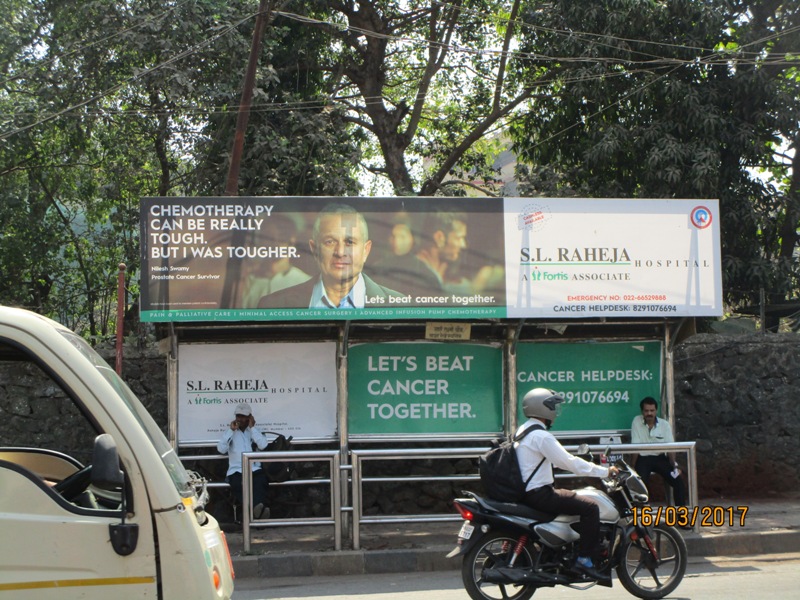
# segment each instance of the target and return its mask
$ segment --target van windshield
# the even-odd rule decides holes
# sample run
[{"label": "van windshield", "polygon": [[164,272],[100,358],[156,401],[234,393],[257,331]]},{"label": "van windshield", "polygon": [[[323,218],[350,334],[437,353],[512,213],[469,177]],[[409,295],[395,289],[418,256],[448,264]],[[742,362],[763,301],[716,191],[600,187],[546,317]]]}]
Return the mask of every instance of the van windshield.
[{"label": "van windshield", "polygon": [[62,335],[85,356],[90,360],[95,367],[117,392],[136,420],[141,426],[157,451],[171,478],[178,492],[185,497],[192,495],[194,491],[189,475],[176,453],[150,414],[129,387],[97,352],[81,337],[68,330],[59,330]]}]

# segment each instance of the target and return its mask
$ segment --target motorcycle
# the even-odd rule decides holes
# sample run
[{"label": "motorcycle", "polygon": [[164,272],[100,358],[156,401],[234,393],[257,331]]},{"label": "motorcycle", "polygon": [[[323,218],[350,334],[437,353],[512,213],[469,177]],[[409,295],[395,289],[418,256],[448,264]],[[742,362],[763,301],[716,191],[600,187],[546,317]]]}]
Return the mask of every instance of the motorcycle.
[{"label": "motorcycle", "polygon": [[[598,584],[612,587],[611,578],[597,581],[572,570],[578,552],[579,517],[571,515],[555,515],[535,510],[523,504],[495,501],[470,492],[463,492],[467,497],[454,499],[454,504],[464,520],[458,535],[458,545],[447,557],[462,556],[462,582],[472,600],[527,600],[540,588],[561,585],[583,590]],[[593,499],[600,507],[601,558],[595,562],[596,571],[610,575],[614,568],[621,584],[632,595],[645,599],[659,599],[674,591],[681,582],[687,568],[687,548],[681,535],[675,528],[661,523],[644,525],[635,517],[649,501],[647,489],[639,475],[621,458],[614,463],[619,470],[617,477],[601,480],[604,490],[591,487],[575,490],[577,494]],[[578,454],[589,452],[581,447]]]}]

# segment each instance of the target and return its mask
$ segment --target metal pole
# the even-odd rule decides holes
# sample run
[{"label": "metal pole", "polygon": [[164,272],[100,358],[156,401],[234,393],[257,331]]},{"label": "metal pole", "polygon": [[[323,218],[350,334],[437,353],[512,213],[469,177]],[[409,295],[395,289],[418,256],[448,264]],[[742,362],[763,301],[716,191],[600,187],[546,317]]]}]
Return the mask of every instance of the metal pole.
[{"label": "metal pole", "polygon": [[238,183],[241,159],[243,153],[244,139],[249,117],[256,73],[262,40],[266,26],[268,0],[261,0],[259,6],[247,69],[244,82],[238,115],[235,135],[225,192],[227,196],[238,196]]},{"label": "metal pole", "polygon": [[674,433],[676,433],[675,425],[674,366],[674,358],[673,353],[674,339],[667,323],[664,329],[664,387],[665,399],[664,416],[669,423]]},{"label": "metal pole", "polygon": [[116,362],[115,367],[117,375],[121,375],[122,369],[123,347],[124,313],[125,305],[125,277],[126,265],[120,262],[119,267],[118,280],[117,311],[116,334]]},{"label": "metal pole", "polygon": [[[225,191],[225,196],[238,196],[238,189],[241,160],[243,154],[244,140],[249,117],[261,44],[267,22],[267,15],[271,12],[271,5],[268,0],[260,0],[259,11],[257,15],[249,59],[244,82],[237,119],[237,123]],[[237,295],[241,268],[241,259],[231,257],[228,261],[220,305],[223,308],[231,308]],[[244,240],[244,233],[238,230],[234,234],[231,241],[232,246],[241,246]],[[266,10],[269,3],[270,9]]]},{"label": "metal pole", "polygon": [[518,404],[517,400],[518,396],[517,379],[517,347],[525,320],[521,319],[514,330],[509,326],[504,347],[506,372],[505,373],[507,396],[504,400],[505,414],[505,420],[504,425],[505,431],[505,435],[514,435],[518,426],[518,419],[517,410]]},{"label": "metal pole", "polygon": [[[348,473],[342,468],[350,465],[349,433],[348,422],[349,400],[347,389],[348,367],[348,351],[350,322],[346,321],[340,329],[337,347],[337,422],[339,437],[339,467],[336,473],[332,473],[333,478],[344,480],[339,489],[339,508],[360,505],[360,500],[351,500],[351,489],[348,483]],[[342,514],[338,524],[340,540],[345,537],[350,537],[352,522],[348,515]],[[352,495],[358,494],[359,490],[353,486]],[[358,515],[353,514],[353,519],[358,519]]]},{"label": "metal pole", "polygon": [[249,553],[251,547],[250,530],[252,501],[251,497],[252,477],[252,472],[251,459],[249,453],[245,452],[242,456],[242,521],[244,549],[245,553]]}]

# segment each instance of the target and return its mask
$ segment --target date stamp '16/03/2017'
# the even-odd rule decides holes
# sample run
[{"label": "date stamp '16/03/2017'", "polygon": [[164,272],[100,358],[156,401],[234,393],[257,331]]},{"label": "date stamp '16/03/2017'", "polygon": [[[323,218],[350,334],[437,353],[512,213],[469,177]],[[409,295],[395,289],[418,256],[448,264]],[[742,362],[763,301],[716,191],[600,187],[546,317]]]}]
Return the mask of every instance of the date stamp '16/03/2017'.
[{"label": "date stamp '16/03/2017'", "polygon": [[662,524],[669,526],[688,527],[714,527],[735,526],[744,527],[749,507],[745,505],[735,506],[720,506],[711,505],[690,507],[683,506],[633,507],[632,512],[633,525],[647,527]]}]

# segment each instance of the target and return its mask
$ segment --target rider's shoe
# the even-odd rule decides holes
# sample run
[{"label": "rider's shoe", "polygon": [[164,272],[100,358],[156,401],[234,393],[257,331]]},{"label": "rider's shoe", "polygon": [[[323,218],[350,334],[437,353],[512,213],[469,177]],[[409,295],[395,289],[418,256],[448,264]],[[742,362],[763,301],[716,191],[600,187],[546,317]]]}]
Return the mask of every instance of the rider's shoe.
[{"label": "rider's shoe", "polygon": [[590,560],[579,557],[575,562],[573,566],[573,571],[592,579],[603,585],[610,583],[611,579],[610,574],[601,572],[594,568],[594,566]]}]

